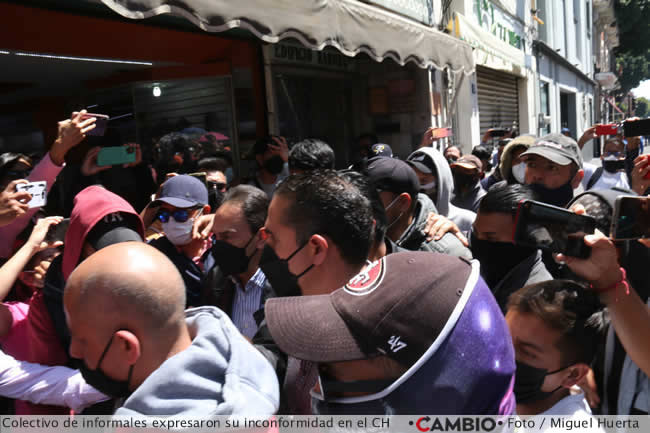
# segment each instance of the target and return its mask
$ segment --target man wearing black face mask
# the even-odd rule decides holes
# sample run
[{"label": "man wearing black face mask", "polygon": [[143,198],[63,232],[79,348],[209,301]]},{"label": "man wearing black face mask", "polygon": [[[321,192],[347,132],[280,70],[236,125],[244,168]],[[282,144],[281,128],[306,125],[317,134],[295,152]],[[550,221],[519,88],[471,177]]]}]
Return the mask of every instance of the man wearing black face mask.
[{"label": "man wearing black face mask", "polygon": [[523,286],[552,279],[542,260],[542,251],[535,248],[519,246],[512,243],[512,236],[518,204],[523,200],[536,200],[536,195],[529,187],[517,184],[510,185],[504,184],[495,185],[483,198],[472,231],[470,242],[470,247],[473,255],[481,264],[481,274],[494,294],[500,307],[505,311],[505,306],[511,293]]},{"label": "man wearing black face mask", "polygon": [[[567,280],[554,280],[524,287],[510,296],[506,318],[514,346],[517,365],[514,390],[518,415],[562,415],[576,421],[589,420],[591,412],[583,393],[574,395],[569,392],[589,371],[597,349],[605,323],[601,305],[596,295],[575,282]],[[603,431],[596,428],[589,431]]]},{"label": "man wearing black face mask", "polygon": [[453,233],[447,233],[438,240],[428,240],[425,231],[427,219],[430,213],[438,213],[436,207],[428,196],[419,192],[420,184],[417,176],[412,166],[405,162],[394,158],[378,157],[372,159],[368,167],[368,176],[378,191],[385,210],[387,220],[386,235],[400,247],[413,251],[424,251],[437,252],[471,259],[471,253]]},{"label": "man wearing black face mask", "polygon": [[[361,270],[368,257],[373,241],[373,214],[370,201],[346,175],[332,170],[319,170],[289,176],[278,188],[270,204],[265,226],[260,230],[267,241],[260,262],[260,267],[277,293],[306,295],[327,294],[341,287]],[[289,358],[278,348],[264,323],[252,341],[274,365],[281,384],[284,383],[282,413],[311,414],[311,398],[308,392],[315,383],[316,377],[313,364],[306,364],[294,358]]]},{"label": "man wearing black face mask", "polygon": [[584,176],[582,154],[576,142],[572,139],[561,134],[554,133],[536,139],[534,144],[525,152],[521,155],[521,159],[526,163],[525,184],[530,185],[540,197],[540,201],[563,208],[573,197],[575,188],[579,186]]},{"label": "man wearing black face mask", "polygon": [[288,163],[289,149],[285,138],[281,137],[272,136],[260,139],[255,144],[254,149],[255,159],[257,163],[257,173],[248,183],[261,189],[268,195],[269,199],[272,198],[279,182],[288,176],[289,172]]},{"label": "man wearing black face mask", "polygon": [[480,182],[483,169],[481,160],[477,157],[473,155],[465,155],[450,165],[454,180],[454,196],[451,201],[455,206],[475,212],[477,211],[481,199],[485,194]]},{"label": "man wearing black face mask", "polygon": [[259,267],[259,263],[265,241],[260,236],[259,230],[263,225],[267,215],[269,200],[265,193],[259,189],[249,185],[239,185],[228,191],[222,204],[214,215],[212,230],[215,237],[211,251],[216,267],[209,271],[204,282],[204,294],[210,299],[208,303],[217,306],[229,315],[240,332],[250,339],[254,336],[258,328],[254,315],[264,304],[265,300],[273,294],[266,277]]},{"label": "man wearing black face mask", "polygon": [[211,416],[216,414],[269,415],[277,411],[279,400],[278,383],[271,366],[245,339],[237,330],[230,319],[219,308],[208,306],[185,310],[185,288],[180,274],[175,265],[156,249],[143,243],[127,242],[106,247],[91,256],[77,267],[68,280],[64,297],[66,318],[71,334],[70,355],[80,361],[83,378],[110,396],[125,398],[115,415],[132,416],[174,416],[184,417]]},{"label": "man wearing black face mask", "polygon": [[596,189],[621,188],[630,189],[629,179],[625,170],[626,150],[626,146],[622,138],[612,137],[605,142],[601,158],[600,156],[602,167],[596,167],[591,164],[584,163],[585,175],[582,181],[585,190]]}]

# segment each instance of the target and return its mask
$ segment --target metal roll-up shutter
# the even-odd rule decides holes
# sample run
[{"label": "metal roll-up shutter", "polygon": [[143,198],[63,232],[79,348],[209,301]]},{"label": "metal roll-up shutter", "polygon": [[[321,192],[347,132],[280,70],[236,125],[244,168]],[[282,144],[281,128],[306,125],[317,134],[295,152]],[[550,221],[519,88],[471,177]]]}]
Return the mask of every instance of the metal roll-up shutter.
[{"label": "metal roll-up shutter", "polygon": [[514,126],[519,126],[518,89],[517,77],[479,66],[477,69],[477,82],[479,113],[481,138],[489,128],[511,128]]}]

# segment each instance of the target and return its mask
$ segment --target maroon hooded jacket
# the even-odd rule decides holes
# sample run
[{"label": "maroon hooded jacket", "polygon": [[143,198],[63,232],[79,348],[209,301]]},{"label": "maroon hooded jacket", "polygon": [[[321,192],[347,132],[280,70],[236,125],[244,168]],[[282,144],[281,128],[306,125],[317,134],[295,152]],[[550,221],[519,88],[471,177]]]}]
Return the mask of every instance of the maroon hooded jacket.
[{"label": "maroon hooded jacket", "polygon": [[[136,229],[141,236],[145,233],[142,221],[131,205],[122,198],[100,186],[90,186],[81,191],[75,198],[69,226],[64,243],[64,252],[53,261],[45,277],[45,287],[32,296],[28,318],[28,330],[30,349],[30,361],[46,365],[66,365],[69,360],[67,350],[69,343],[69,335],[63,310],[63,296],[65,283],[74,269],[79,264],[82,250],[87,236],[94,226],[106,216],[116,212],[133,215],[136,223]],[[45,413],[53,413],[46,410]]]}]

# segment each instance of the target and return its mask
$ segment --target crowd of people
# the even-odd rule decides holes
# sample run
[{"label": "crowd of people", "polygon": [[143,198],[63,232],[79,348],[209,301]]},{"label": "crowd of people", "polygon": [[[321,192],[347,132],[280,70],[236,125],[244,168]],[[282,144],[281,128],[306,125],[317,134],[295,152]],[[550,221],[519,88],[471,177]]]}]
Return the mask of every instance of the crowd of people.
[{"label": "crowd of people", "polygon": [[[559,415],[585,419],[593,414],[648,414],[650,408],[649,284],[645,274],[650,258],[646,240],[612,241],[609,236],[616,196],[648,194],[650,165],[640,151],[640,137],[612,137],[605,140],[601,168],[584,163],[580,146],[596,136],[592,127],[577,141],[562,134],[512,136],[476,146],[469,156],[453,145],[440,152],[429,130],[409,157],[401,160],[372,134],[361,136],[354,165],[335,171],[335,153],[327,143],[313,138],[289,146],[283,137],[260,138],[250,152],[257,168],[251,178],[236,178],[226,136],[193,128],[156,137],[150,149],[128,142],[136,161],[118,166],[98,165],[101,146],[122,144],[108,140],[88,144],[95,120],[80,112],[59,123],[58,137],[43,157],[6,153],[0,156],[0,318],[0,395],[5,396],[3,412],[19,414],[217,415],[328,414],[414,414]],[[512,241],[518,208],[523,200],[542,202],[595,218],[597,230],[582,240],[592,250],[587,258],[566,256]],[[47,181],[48,199],[46,206],[29,208],[30,194],[16,187],[33,181]],[[70,149],[87,146],[81,164],[65,163]]]}]

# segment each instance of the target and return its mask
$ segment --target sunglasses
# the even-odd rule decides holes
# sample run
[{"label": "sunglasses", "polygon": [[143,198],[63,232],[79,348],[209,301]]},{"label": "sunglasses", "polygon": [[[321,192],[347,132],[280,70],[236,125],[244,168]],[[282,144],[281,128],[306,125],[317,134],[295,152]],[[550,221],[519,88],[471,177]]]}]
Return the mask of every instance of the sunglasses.
[{"label": "sunglasses", "polygon": [[216,182],[212,181],[208,181],[208,187],[211,189],[215,189],[221,191],[225,191],[227,188],[227,183]]},{"label": "sunglasses", "polygon": [[610,152],[605,152],[605,156],[611,156],[620,157],[618,158],[625,156],[622,152],[614,151],[608,151]]},{"label": "sunglasses", "polygon": [[164,223],[167,223],[171,216],[177,222],[181,223],[186,222],[190,217],[190,213],[196,208],[192,208],[188,209],[179,209],[174,211],[164,210],[159,211],[156,215],[157,219]]}]

